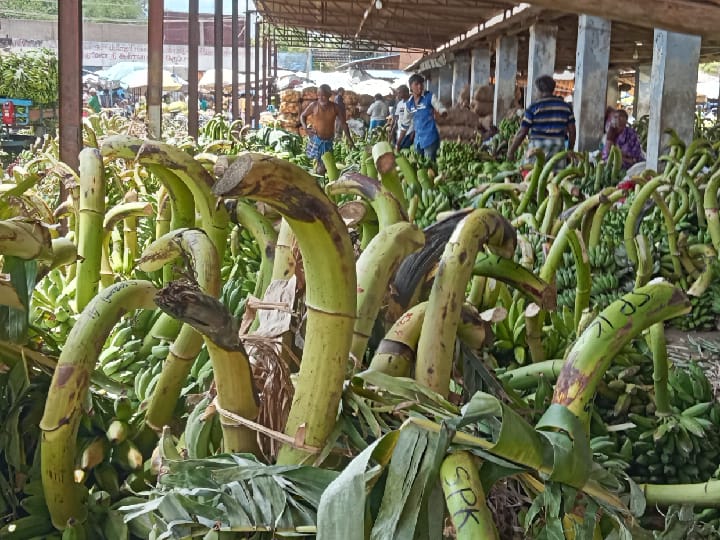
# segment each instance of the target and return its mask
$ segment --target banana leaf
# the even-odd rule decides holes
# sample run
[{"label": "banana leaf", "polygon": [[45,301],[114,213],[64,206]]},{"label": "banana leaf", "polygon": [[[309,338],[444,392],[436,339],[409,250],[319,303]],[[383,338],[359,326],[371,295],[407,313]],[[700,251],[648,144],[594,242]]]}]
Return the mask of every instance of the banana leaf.
[{"label": "banana leaf", "polygon": [[27,339],[29,308],[29,300],[35,285],[37,273],[37,260],[23,260],[14,256],[4,256],[2,272],[10,275],[9,285],[14,289],[23,309],[6,305],[0,305],[0,340],[5,340],[15,343],[24,343]]}]

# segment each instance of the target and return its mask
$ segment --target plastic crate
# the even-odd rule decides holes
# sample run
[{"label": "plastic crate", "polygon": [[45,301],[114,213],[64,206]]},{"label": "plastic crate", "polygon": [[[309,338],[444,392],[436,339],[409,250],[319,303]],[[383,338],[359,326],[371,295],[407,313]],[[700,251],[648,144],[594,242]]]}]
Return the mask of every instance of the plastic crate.
[{"label": "plastic crate", "polygon": [[0,97],[0,107],[7,102],[12,102],[15,109],[15,121],[14,125],[25,126],[29,124],[30,114],[30,109],[33,101],[24,99],[8,98]]}]

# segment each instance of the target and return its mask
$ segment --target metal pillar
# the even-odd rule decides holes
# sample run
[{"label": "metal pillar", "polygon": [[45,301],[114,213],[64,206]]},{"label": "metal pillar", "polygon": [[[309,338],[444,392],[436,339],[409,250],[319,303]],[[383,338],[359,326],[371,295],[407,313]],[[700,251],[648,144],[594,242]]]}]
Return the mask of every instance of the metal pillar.
[{"label": "metal pillar", "polygon": [[[77,172],[79,168],[79,153],[82,147],[82,130],[81,126],[82,108],[82,80],[81,76],[82,56],[82,0],[67,0],[58,4],[58,20],[59,29],[58,33],[59,101],[62,105],[59,109],[59,144],[60,160],[64,162]],[[66,189],[61,181],[60,186],[60,202],[64,202],[67,197]]]},{"label": "metal pillar", "polygon": [[534,86],[535,79],[544,75],[553,75],[555,70],[557,25],[537,23],[530,27],[529,36],[528,75],[528,90],[526,93],[526,107],[539,97]]},{"label": "metal pillar", "polygon": [[260,78],[260,41],[261,27],[259,19],[256,13],[255,28],[254,57],[254,64],[253,69],[255,80],[254,79],[253,102],[253,118],[254,126],[258,128],[260,111],[259,102]]},{"label": "metal pillar", "polygon": [[222,113],[223,109],[223,17],[223,0],[215,0],[214,27],[214,58],[215,80],[214,88],[215,104],[215,113]]},{"label": "metal pillar", "polygon": [[507,113],[517,105],[515,96],[517,75],[518,39],[516,36],[503,36],[496,39],[496,59],[495,82],[495,91],[493,109],[493,118],[496,125],[507,115]]},{"label": "metal pillar", "polygon": [[471,99],[479,88],[489,84],[491,75],[491,57],[489,47],[478,47],[471,50],[471,85],[470,89],[471,95]]},{"label": "metal pillar", "polygon": [[246,0],[246,10],[244,26],[245,38],[245,59],[244,70],[245,74],[244,97],[244,124],[249,125],[251,121],[251,101],[249,97],[251,82],[250,76],[251,64],[251,12],[249,9],[249,5],[248,0]]},{"label": "metal pillar", "polygon": [[655,33],[650,92],[650,118],[647,143],[647,167],[658,171],[659,158],[665,150],[667,145],[666,129],[672,128],[685,143],[689,144],[693,140],[694,128],[697,79],[701,41],[701,37],[655,29]]},{"label": "metal pillar", "polygon": [[266,111],[269,100],[268,75],[269,47],[269,39],[265,30],[263,31],[262,62],[262,77],[261,98],[262,96],[261,105],[262,109]]},{"label": "metal pillar", "polygon": [[239,17],[239,7],[237,1],[232,1],[232,55],[231,68],[232,72],[231,79],[231,102],[230,106],[232,113],[233,120],[237,119],[241,117],[241,113],[239,105]]},{"label": "metal pillar", "polygon": [[164,0],[149,2],[148,19],[148,81],[146,102],[147,102],[148,136],[153,139],[159,140],[162,135],[162,81],[163,57],[164,11]]},{"label": "metal pillar", "polygon": [[188,33],[188,134],[197,140],[199,130],[198,111],[198,63],[199,31],[198,10],[199,12],[199,0],[189,0]]},{"label": "metal pillar", "polygon": [[611,21],[594,16],[580,15],[579,24],[576,58],[575,87],[574,96],[574,108],[577,130],[576,148],[580,151],[592,151],[597,150],[602,139],[604,128],[611,33]]},{"label": "metal pillar", "polygon": [[452,92],[453,94],[453,67],[451,64],[447,64],[439,69],[438,85],[438,91],[437,95],[441,102],[446,106],[451,106],[453,99]]},{"label": "metal pillar", "polygon": [[452,91],[452,104],[456,106],[459,102],[459,96],[463,89],[467,86],[469,87],[470,77],[470,56],[468,50],[455,54],[453,66]]},{"label": "metal pillar", "polygon": [[636,121],[638,120],[639,105],[641,80],[640,79],[640,65],[635,65],[634,84],[633,105],[632,114]]}]

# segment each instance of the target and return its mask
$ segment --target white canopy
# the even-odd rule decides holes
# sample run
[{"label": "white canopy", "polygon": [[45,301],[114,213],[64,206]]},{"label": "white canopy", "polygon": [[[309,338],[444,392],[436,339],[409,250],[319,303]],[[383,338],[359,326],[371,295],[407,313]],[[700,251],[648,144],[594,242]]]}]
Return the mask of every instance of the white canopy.
[{"label": "white canopy", "polygon": [[[139,88],[148,86],[148,69],[141,69],[128,74],[119,81],[131,88]],[[178,76],[166,70],[162,70],[162,89],[165,91],[179,91],[181,88],[188,83]]]}]

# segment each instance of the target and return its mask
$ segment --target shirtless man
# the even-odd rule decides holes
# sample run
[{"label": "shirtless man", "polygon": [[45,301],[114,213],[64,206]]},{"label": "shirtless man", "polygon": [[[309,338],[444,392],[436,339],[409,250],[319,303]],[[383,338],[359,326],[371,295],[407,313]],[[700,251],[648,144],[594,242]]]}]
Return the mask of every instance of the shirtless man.
[{"label": "shirtless man", "polygon": [[[354,148],[351,135],[347,125],[344,111],[335,103],[330,100],[331,90],[328,85],[324,84],[319,87],[317,101],[309,105],[302,113],[300,117],[301,126],[308,132],[309,140],[306,152],[309,157],[316,160],[316,173],[325,175],[326,170],[321,158],[323,154],[333,150],[333,142],[335,131],[335,123],[337,119],[348,140],[350,147]],[[313,117],[312,125],[308,126],[307,120],[309,116]]]}]

